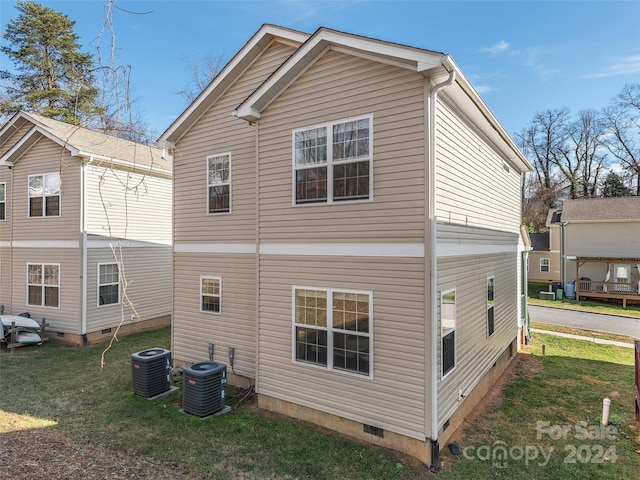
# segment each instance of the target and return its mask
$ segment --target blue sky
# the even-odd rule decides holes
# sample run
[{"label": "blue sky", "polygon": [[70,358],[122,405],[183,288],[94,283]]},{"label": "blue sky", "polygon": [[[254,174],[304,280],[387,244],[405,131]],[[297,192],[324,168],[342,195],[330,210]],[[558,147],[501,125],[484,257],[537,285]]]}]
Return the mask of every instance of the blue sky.
[{"label": "blue sky", "polygon": [[[271,23],[309,33],[321,26],[450,54],[471,81],[508,132],[513,135],[527,126],[537,111],[568,106],[573,112],[589,108],[601,109],[628,83],[640,83],[640,1],[400,1],[344,0],[340,1],[304,0],[251,1],[165,0],[144,1],[120,0],[118,5],[136,14],[115,10],[113,17],[118,63],[131,66],[131,93],[150,127],[161,134],[187,106],[178,92],[188,84],[190,75],[183,59],[185,55],[200,56],[210,53],[228,60],[244,45],[263,23]],[[102,0],[41,0],[42,4],[64,13],[74,20],[83,50],[95,54],[98,36],[104,25],[104,4]],[[0,23],[2,30],[17,14],[14,1],[0,0]],[[1,68],[11,68],[6,57],[0,56]],[[110,48],[103,38],[102,50]]]}]

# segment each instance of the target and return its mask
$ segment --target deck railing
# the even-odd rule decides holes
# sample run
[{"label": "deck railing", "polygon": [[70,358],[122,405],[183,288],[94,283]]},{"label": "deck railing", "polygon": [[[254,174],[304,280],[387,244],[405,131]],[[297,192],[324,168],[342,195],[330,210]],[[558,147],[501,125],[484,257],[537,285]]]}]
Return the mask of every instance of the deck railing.
[{"label": "deck railing", "polygon": [[614,294],[637,293],[635,284],[626,282],[609,282],[585,280],[578,280],[577,291],[588,293],[607,293]]}]

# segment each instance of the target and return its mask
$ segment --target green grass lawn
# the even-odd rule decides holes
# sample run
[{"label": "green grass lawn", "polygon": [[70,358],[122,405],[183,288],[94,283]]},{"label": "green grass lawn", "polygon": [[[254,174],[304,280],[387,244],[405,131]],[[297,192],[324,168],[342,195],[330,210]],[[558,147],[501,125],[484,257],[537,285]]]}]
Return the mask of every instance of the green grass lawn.
[{"label": "green grass lawn", "polygon": [[538,305],[592,312],[635,317],[640,317],[640,304],[628,304],[626,309],[622,308],[621,302],[615,303],[607,303],[606,301],[592,300],[582,300],[578,301],[569,299],[565,297],[561,300],[539,300],[539,291],[549,291],[549,282],[528,282],[528,303],[534,305]]},{"label": "green grass lawn", "polygon": [[[17,416],[29,428],[54,428],[73,442],[87,442],[142,458],[150,458],[177,465],[197,478],[233,479],[237,478],[340,479],[402,479],[413,480],[433,478],[434,474],[388,451],[362,444],[292,420],[259,413],[248,401],[226,415],[204,420],[180,412],[181,390],[163,399],[152,401],[134,396],[131,389],[131,353],[150,348],[169,348],[169,329],[124,336],[106,353],[104,369],[100,367],[104,345],[81,348],[47,345],[0,352],[0,432],[9,431]],[[501,400],[469,427],[459,443],[468,455],[453,456],[443,451],[443,466],[437,477],[443,479],[514,478],[541,479],[638,478],[640,465],[638,424],[633,421],[633,350],[535,333],[532,353],[517,355],[517,376],[505,388]],[[603,397],[611,397],[615,434],[606,439],[576,439],[575,430],[584,421],[587,427],[599,424]],[[566,439],[553,439],[545,432],[537,439],[537,425],[574,430]],[[548,463],[542,464],[542,459],[517,458],[526,448],[530,457],[534,448],[552,449]],[[485,460],[486,451],[493,454],[498,446],[506,446],[510,455],[499,466],[492,458]],[[540,357],[543,342],[546,346],[546,357]]]}]

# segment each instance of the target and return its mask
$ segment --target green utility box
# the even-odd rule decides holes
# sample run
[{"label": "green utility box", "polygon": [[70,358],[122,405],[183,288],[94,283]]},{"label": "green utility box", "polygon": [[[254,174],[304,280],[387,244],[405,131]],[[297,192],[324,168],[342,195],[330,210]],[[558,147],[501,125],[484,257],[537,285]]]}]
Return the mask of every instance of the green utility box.
[{"label": "green utility box", "polygon": [[556,293],[553,292],[541,291],[539,293],[539,299],[544,300],[555,300],[556,298]]}]

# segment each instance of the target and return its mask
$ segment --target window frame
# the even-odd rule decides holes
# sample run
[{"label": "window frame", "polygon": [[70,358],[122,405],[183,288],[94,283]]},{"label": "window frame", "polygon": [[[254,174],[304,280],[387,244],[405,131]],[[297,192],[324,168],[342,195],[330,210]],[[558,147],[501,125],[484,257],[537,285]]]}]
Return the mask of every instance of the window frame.
[{"label": "window frame", "polygon": [[[206,211],[207,215],[220,215],[231,214],[232,210],[232,152],[224,152],[222,153],[214,154],[206,156],[206,169],[205,178],[207,187],[206,190]],[[228,157],[228,178],[226,182],[210,183],[209,174],[209,165],[211,160],[225,156]],[[228,186],[228,209],[212,212],[210,204],[211,197],[209,192],[211,187],[215,187],[218,186]]]},{"label": "window frame", "polygon": [[[60,264],[53,263],[27,262],[26,295],[26,305],[38,307],[60,309],[61,299],[61,290],[60,283],[61,271]],[[50,266],[57,267],[57,285],[47,285],[45,282],[45,267]],[[57,288],[57,306],[46,305],[46,287],[51,288]],[[34,283],[30,283],[29,275],[31,266],[41,266],[41,283],[38,284]],[[30,287],[34,286],[39,286],[41,289],[41,303],[39,304],[30,303]]]},{"label": "window frame", "polygon": [[[539,265],[541,274],[542,273],[549,273],[550,271],[550,258],[540,258]],[[546,261],[546,265],[542,264]],[[546,267],[546,270],[543,269],[543,267]]]},{"label": "window frame", "polygon": [[[371,380],[374,378],[374,341],[373,330],[374,326],[373,303],[373,291],[309,286],[292,285],[292,352],[291,359],[294,364],[328,371]],[[368,323],[367,332],[362,332],[334,327],[334,294],[368,295]],[[356,370],[336,367],[335,363],[336,351],[334,337],[335,333],[344,333],[368,339],[368,373],[362,373]],[[296,322],[296,294],[297,290],[307,290],[327,293],[327,312],[326,327],[316,326],[309,324]],[[301,360],[297,359],[297,327],[326,331],[327,335],[327,362],[326,366],[322,364],[310,361]]]},{"label": "window frame", "polygon": [[[119,305],[121,302],[121,290],[120,271],[117,262],[104,262],[97,264],[97,296],[96,300],[97,304],[97,308],[110,307],[110,306]],[[117,283],[118,289],[118,295],[117,302],[107,303],[100,303],[101,294],[100,293],[100,288],[104,286],[110,286],[115,284],[114,282],[101,284],[101,267],[105,266],[107,265],[115,265],[117,269],[118,277]]]},{"label": "window frame", "polygon": [[[329,205],[356,202],[372,202],[374,197],[373,192],[373,113],[364,115],[342,119],[295,129],[292,132],[292,206],[297,207],[319,205]],[[333,129],[335,126],[367,119],[369,133],[368,142],[368,155],[366,156],[335,160],[334,155]],[[355,198],[335,199],[334,184],[334,167],[342,165],[362,163],[368,161],[368,193],[367,198]],[[296,133],[325,128],[327,141],[326,146],[326,163],[296,166]],[[327,183],[326,200],[297,202],[297,171],[326,167],[326,179]]]},{"label": "window frame", "polygon": [[[62,216],[62,206],[61,177],[60,172],[51,172],[47,173],[35,174],[27,176],[27,214],[28,218],[56,218]],[[58,178],[58,193],[55,195],[46,195],[44,186],[46,185],[46,178],[55,174]],[[43,183],[43,194],[38,196],[30,194],[30,189],[31,179],[35,177],[43,177],[42,181]],[[47,215],[47,197],[58,197],[58,215]],[[31,202],[31,198],[42,198],[42,215],[32,215]]]},{"label": "window frame", "polygon": [[[222,276],[205,275],[201,275],[199,283],[199,309],[201,313],[217,315],[222,315]],[[203,293],[203,280],[218,280],[218,294],[207,294]],[[215,298],[218,298],[218,311],[212,310],[207,310],[203,309],[203,298],[207,296]]]},{"label": "window frame", "polygon": [[0,182],[0,191],[2,195],[0,195],[0,204],[2,207],[0,210],[0,221],[6,221],[7,213],[7,208],[6,210],[7,205],[6,196],[6,182]]},{"label": "window frame", "polygon": [[486,314],[487,338],[491,337],[495,331],[495,276],[487,276],[486,283],[486,299],[487,303],[486,308],[487,312]]},{"label": "window frame", "polygon": [[[457,290],[456,287],[440,291],[440,348],[441,378],[443,379],[451,374],[456,369],[457,337],[456,333],[457,329]],[[445,331],[443,317],[443,311],[444,299],[446,295],[451,293],[454,293],[453,314],[453,327],[445,335]],[[453,334],[453,363],[445,372],[444,345],[445,337]]]}]

